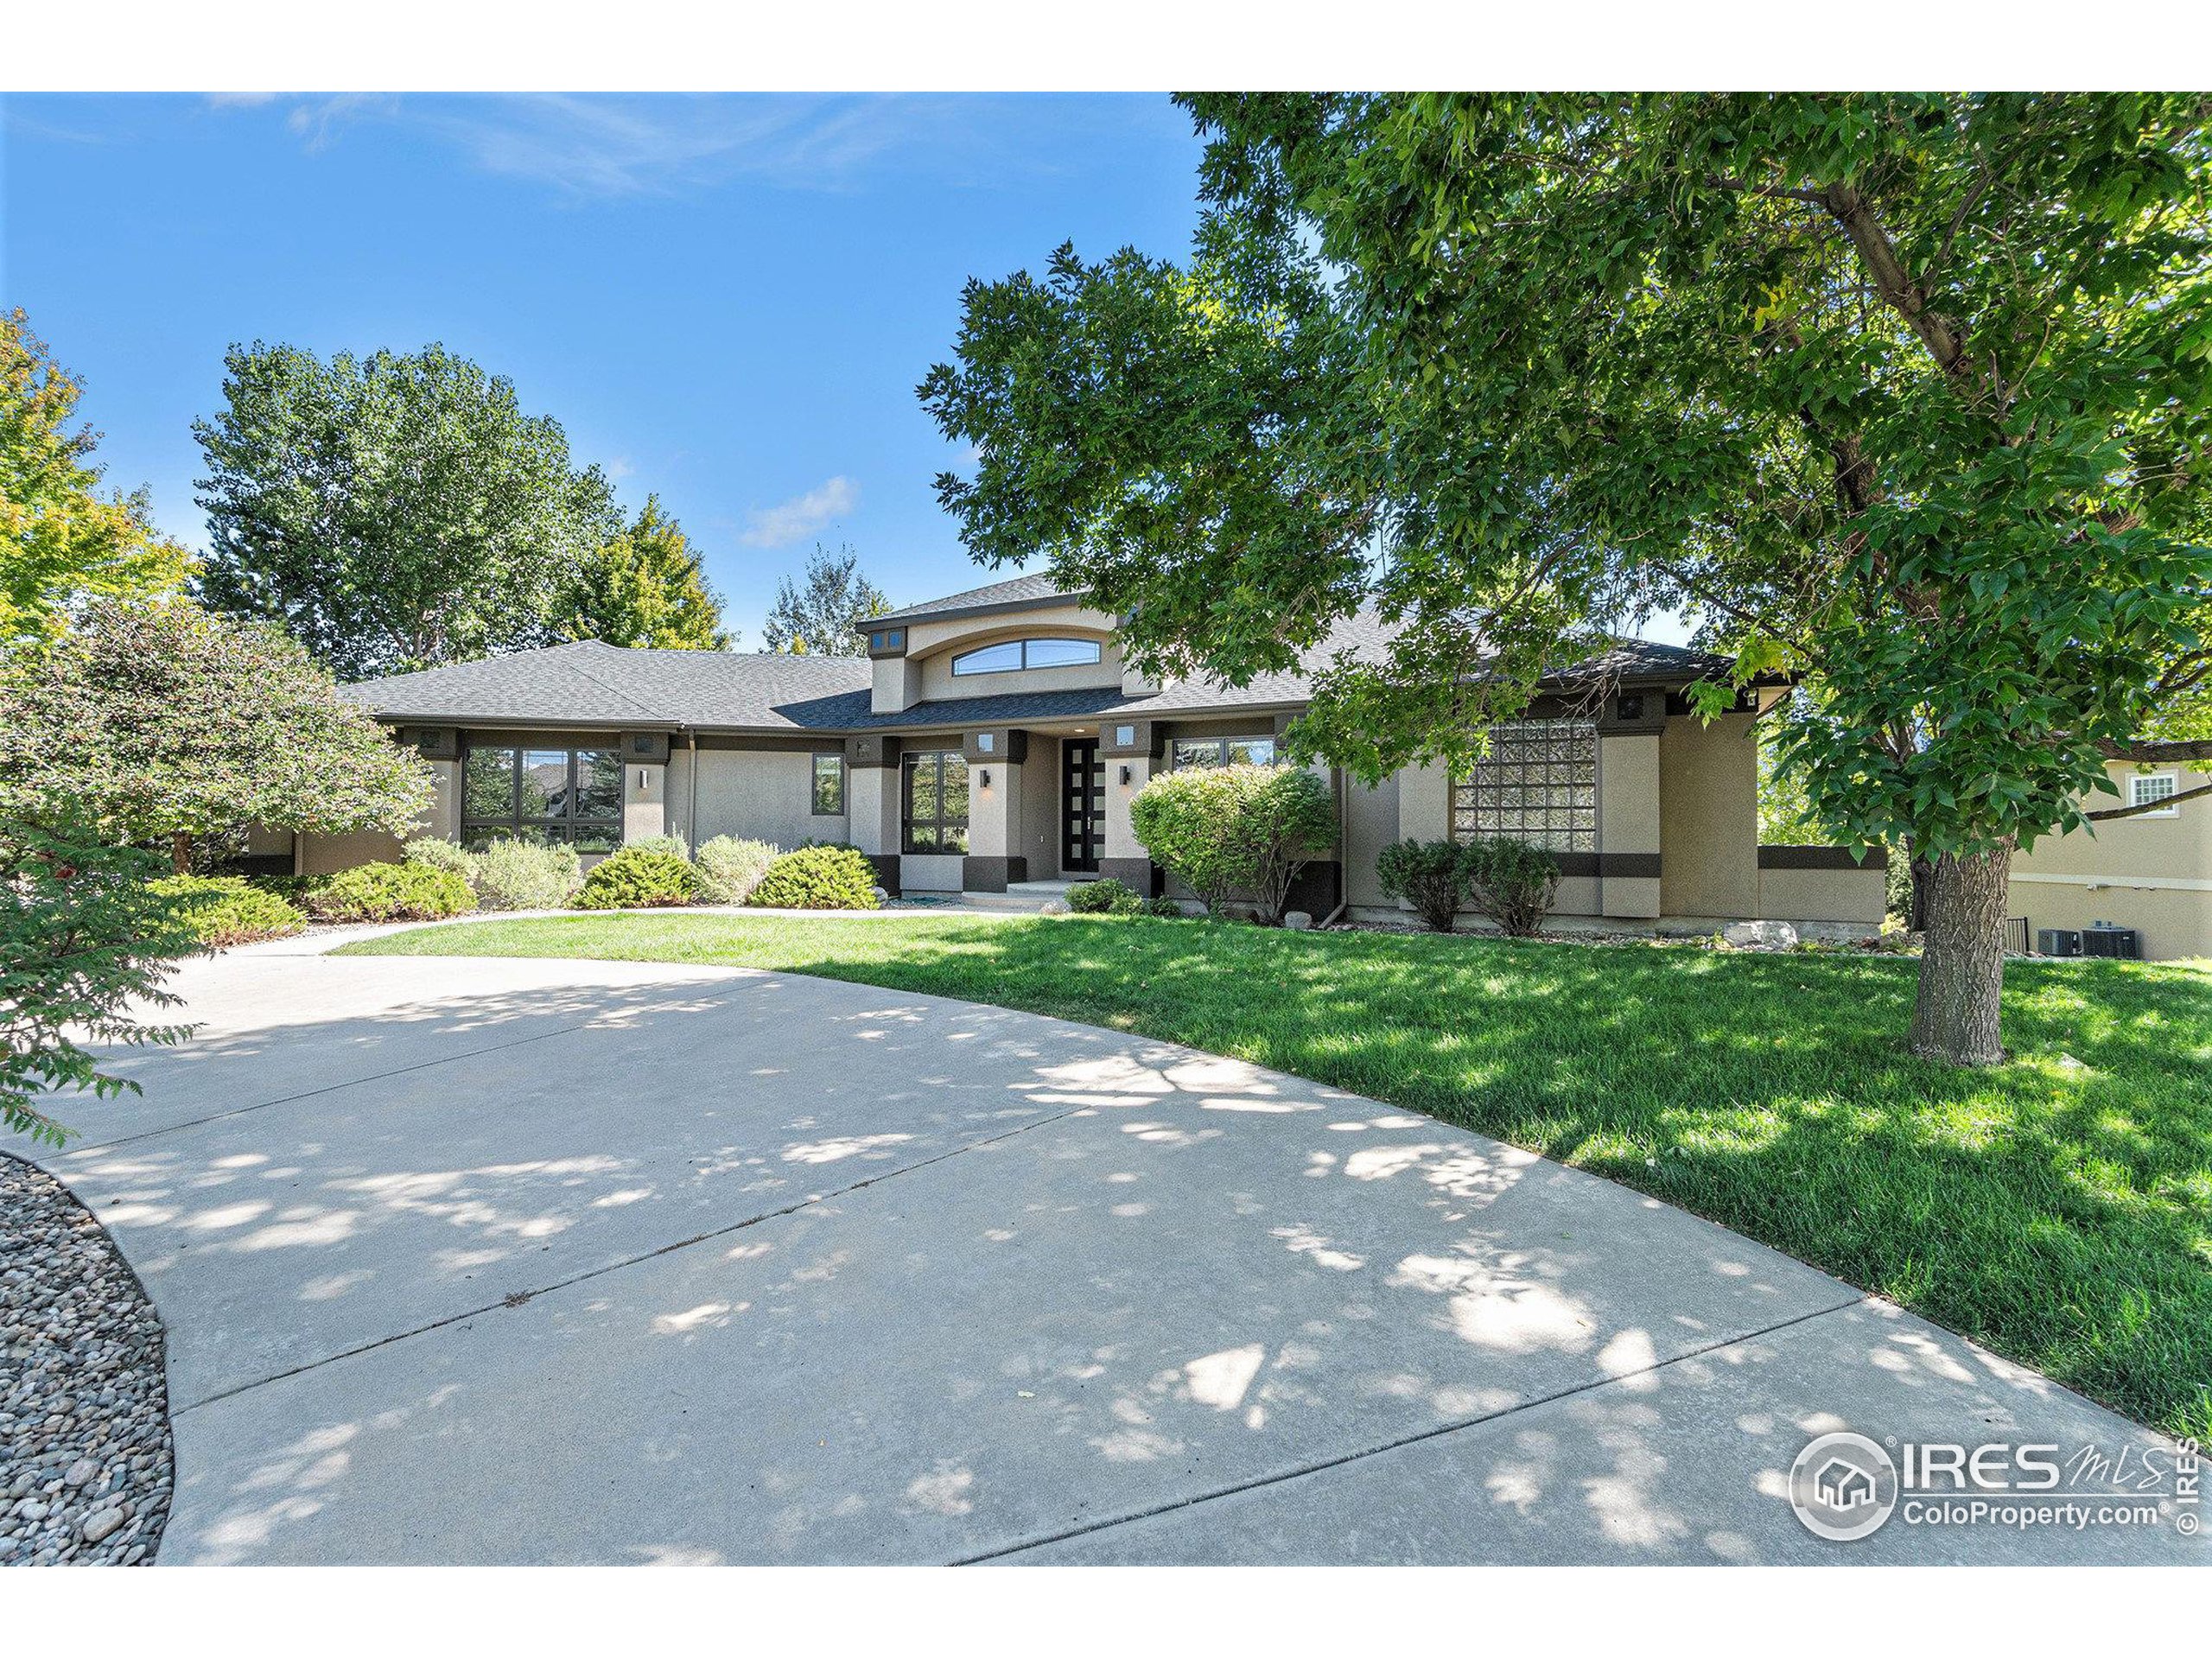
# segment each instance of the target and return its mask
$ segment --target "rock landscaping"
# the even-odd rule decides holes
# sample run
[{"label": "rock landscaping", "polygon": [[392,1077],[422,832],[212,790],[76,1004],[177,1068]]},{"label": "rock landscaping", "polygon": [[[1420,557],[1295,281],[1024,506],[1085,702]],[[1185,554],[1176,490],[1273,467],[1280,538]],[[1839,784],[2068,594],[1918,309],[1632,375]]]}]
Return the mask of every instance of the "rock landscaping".
[{"label": "rock landscaping", "polygon": [[152,1560],[169,1507],[173,1464],[165,1382],[162,1331],[154,1308],[105,1229],[51,1175],[0,1153],[0,1566],[73,1563],[143,1564]]}]

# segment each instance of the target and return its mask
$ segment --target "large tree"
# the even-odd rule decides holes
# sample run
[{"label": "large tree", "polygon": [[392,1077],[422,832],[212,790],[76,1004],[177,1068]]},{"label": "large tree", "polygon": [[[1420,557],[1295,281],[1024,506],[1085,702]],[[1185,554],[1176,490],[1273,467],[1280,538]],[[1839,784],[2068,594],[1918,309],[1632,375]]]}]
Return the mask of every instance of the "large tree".
[{"label": "large tree", "polygon": [[1036,556],[1126,616],[1131,655],[1158,672],[1203,666],[1235,680],[1287,664],[1363,602],[1406,626],[1383,660],[1327,666],[1293,747],[1329,752],[1369,777],[1419,757],[1461,761],[1585,638],[1680,605],[1750,674],[1786,668],[1813,693],[1779,713],[1812,812],[1853,843],[1906,843],[1930,864],[1930,916],[1911,1044],[1955,1062],[1998,1059],[2002,921],[2012,850],[2082,822],[2105,771],[2212,662],[2202,629],[2212,559],[2202,540],[2212,327],[2205,98],[2195,96],[1318,95],[1190,99],[1205,137],[1202,228],[1185,268],[1126,252],[1095,265],[1063,249],[1046,276],[970,285],[957,356],[920,389],[947,436],[977,446],[975,474],[939,481],[971,552],[993,563]]},{"label": "large tree", "polygon": [[181,598],[158,603],[97,602],[72,631],[0,683],[0,781],[15,802],[34,804],[44,822],[88,824],[111,842],[168,844],[179,874],[192,868],[196,854],[251,826],[338,835],[377,830],[404,835],[430,803],[429,771],[412,750],[396,745],[365,709],[340,696],[329,672],[274,626],[216,616]]},{"label": "large tree", "polygon": [[194,426],[208,466],[198,499],[208,515],[210,545],[200,592],[218,610],[280,623],[344,679],[418,668],[556,641],[559,604],[568,585],[622,525],[601,471],[573,468],[564,431],[552,417],[523,413],[512,383],[434,344],[414,354],[337,355],[326,361],[294,346],[257,344],[227,353],[223,410]]},{"label": "large tree", "polygon": [[888,598],[858,569],[858,556],[849,545],[832,555],[817,543],[799,582],[788,576],[780,579],[777,599],[766,619],[763,632],[770,652],[846,657],[863,655],[864,643],[856,630],[868,620],[893,609]]},{"label": "large tree", "polygon": [[594,552],[568,580],[557,607],[559,632],[570,639],[594,639],[616,645],[727,651],[733,648],[735,635],[721,628],[721,605],[678,522],[663,513],[658,496],[650,496],[634,520]]},{"label": "large tree", "polygon": [[185,550],[151,527],[145,495],[100,492],[101,469],[90,460],[99,435],[74,421],[82,385],[56,365],[19,308],[0,316],[0,652],[48,638],[63,626],[72,607],[89,598],[164,591],[180,587],[189,566]]}]

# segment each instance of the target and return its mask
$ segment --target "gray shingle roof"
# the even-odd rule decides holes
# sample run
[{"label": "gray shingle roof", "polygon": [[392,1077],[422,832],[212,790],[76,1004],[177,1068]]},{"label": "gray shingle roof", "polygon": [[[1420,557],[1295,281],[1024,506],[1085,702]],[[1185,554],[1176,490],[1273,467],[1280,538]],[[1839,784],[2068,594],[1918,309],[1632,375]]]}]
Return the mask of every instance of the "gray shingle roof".
[{"label": "gray shingle roof", "polygon": [[[1092,715],[1164,715],[1294,706],[1310,700],[1313,671],[1343,652],[1358,660],[1377,660],[1398,629],[1371,611],[1338,623],[1300,671],[1264,674],[1239,689],[1200,677],[1175,683],[1155,693],[1128,694],[1114,686],[974,696],[933,702],[888,715],[871,712],[872,664],[861,658],[626,648],[582,642],[359,683],[346,693],[386,720],[446,724],[836,732],[918,727],[995,724]],[[1726,671],[1727,658],[1632,639],[1555,677],[1555,680],[1676,683]]]},{"label": "gray shingle roof", "polygon": [[1080,596],[1080,590],[1069,590],[1048,575],[1030,574],[918,604],[869,619],[860,632],[892,623],[903,623],[982,612],[1039,606]]}]

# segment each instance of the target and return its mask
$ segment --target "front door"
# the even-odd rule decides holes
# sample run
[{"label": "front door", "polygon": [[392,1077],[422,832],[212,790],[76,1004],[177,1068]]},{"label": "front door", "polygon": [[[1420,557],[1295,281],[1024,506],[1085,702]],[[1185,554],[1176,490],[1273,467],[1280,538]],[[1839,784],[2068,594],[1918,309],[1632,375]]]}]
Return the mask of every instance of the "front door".
[{"label": "front door", "polygon": [[1104,837],[1104,770],[1096,739],[1063,739],[1062,870],[1091,873],[1097,871]]}]

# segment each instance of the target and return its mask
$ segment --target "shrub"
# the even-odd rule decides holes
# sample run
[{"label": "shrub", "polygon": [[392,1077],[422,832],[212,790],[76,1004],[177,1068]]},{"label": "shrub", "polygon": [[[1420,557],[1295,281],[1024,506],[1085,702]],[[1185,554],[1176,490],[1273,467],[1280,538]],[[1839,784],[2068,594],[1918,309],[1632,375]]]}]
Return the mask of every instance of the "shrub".
[{"label": "shrub", "polygon": [[246,877],[247,884],[257,890],[272,894],[302,910],[311,912],[310,897],[328,886],[332,877],[327,874],[273,874]]},{"label": "shrub", "polygon": [[1560,874],[1556,861],[1548,851],[1512,838],[1499,837],[1469,842],[1464,849],[1470,897],[1477,908],[1491,917],[1509,937],[1536,936],[1555,894]]},{"label": "shrub", "polygon": [[172,912],[178,925],[205,947],[219,948],[293,934],[303,928],[307,918],[287,900],[236,877],[171,876],[149,883],[150,892],[172,904]]},{"label": "shrub", "polygon": [[1107,878],[1074,885],[1068,892],[1066,902],[1071,912],[1083,913],[1126,915],[1137,913],[1143,909],[1143,901],[1135,892],[1116,878]]},{"label": "shrub", "polygon": [[1452,931],[1455,913],[1467,897],[1469,883],[1465,847],[1451,841],[1422,842],[1409,839],[1385,847],[1377,858],[1377,877],[1385,895],[1408,901],[1430,930]]},{"label": "shrub", "polygon": [[771,842],[718,835],[700,845],[694,861],[701,902],[726,905],[744,905],[773,861],[780,855],[780,849]]},{"label": "shrub", "polygon": [[421,836],[405,842],[403,850],[405,861],[452,871],[474,886],[474,856],[456,842],[436,837]]},{"label": "shrub", "polygon": [[1161,895],[1141,901],[1143,913],[1153,918],[1170,919],[1185,919],[1185,914],[1179,900]]},{"label": "shrub", "polygon": [[471,911],[476,903],[467,882],[453,871],[422,863],[368,863],[336,873],[321,888],[307,895],[306,903],[314,914],[329,920],[356,922],[438,919]]},{"label": "shrub", "polygon": [[1317,775],[1299,766],[1234,766],[1178,769],[1152,780],[1131,801],[1132,825],[1137,838],[1152,857],[1188,884],[1213,913],[1237,889],[1250,894],[1257,920],[1267,925],[1280,925],[1288,889],[1306,861],[1328,850],[1336,836],[1336,817],[1329,789]]},{"label": "shrub", "polygon": [[629,843],[593,867],[571,901],[574,907],[589,910],[682,906],[690,902],[696,888],[696,877],[687,860],[658,846]]},{"label": "shrub", "polygon": [[584,884],[580,856],[573,845],[566,842],[541,842],[507,836],[491,842],[472,858],[470,880],[481,908],[503,911],[564,908]]},{"label": "shrub", "polygon": [[866,856],[850,849],[823,846],[801,849],[778,856],[753,890],[747,902],[759,907],[826,910],[866,910],[878,908],[875,873]]},{"label": "shrub", "polygon": [[683,838],[673,835],[658,835],[639,837],[624,842],[624,849],[664,854],[689,861],[690,850]]}]

